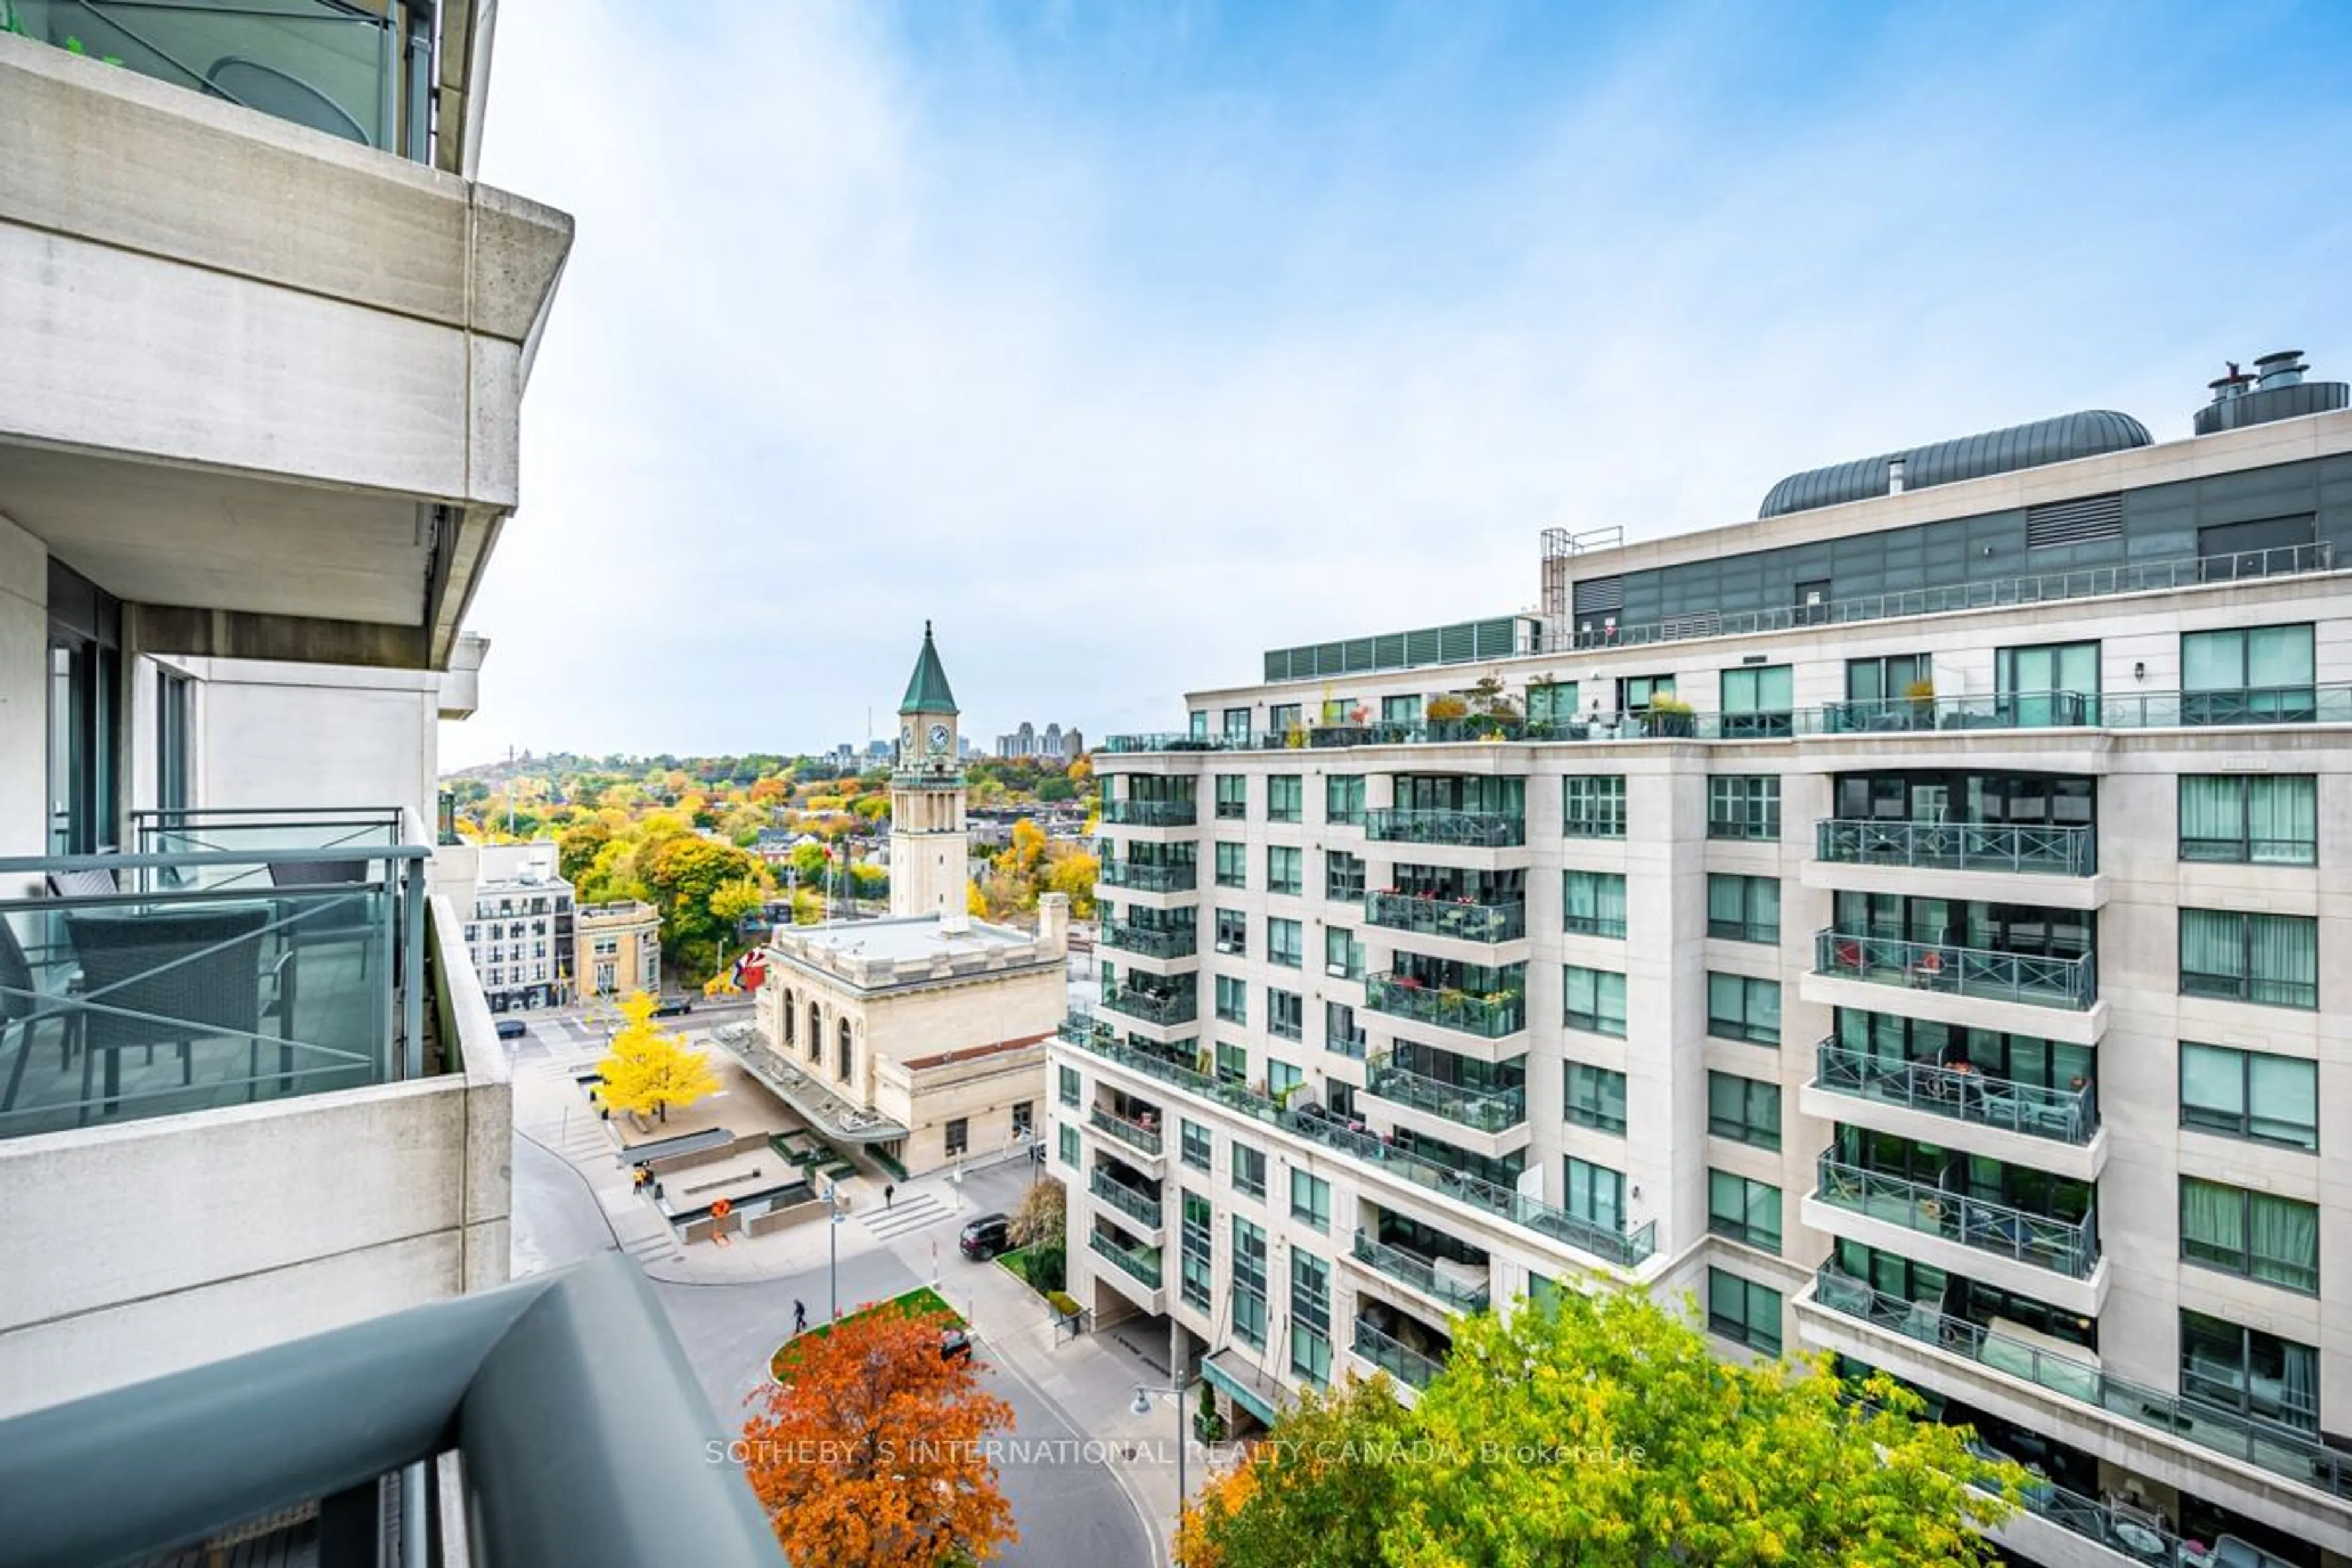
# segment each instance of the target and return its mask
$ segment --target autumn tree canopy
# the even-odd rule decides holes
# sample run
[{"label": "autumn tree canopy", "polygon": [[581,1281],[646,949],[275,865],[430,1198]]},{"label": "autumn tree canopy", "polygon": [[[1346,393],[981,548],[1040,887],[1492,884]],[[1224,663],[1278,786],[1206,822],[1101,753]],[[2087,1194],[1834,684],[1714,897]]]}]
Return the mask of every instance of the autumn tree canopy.
[{"label": "autumn tree canopy", "polygon": [[985,1563],[1017,1537],[1010,1505],[1002,1494],[983,1440],[1009,1430],[1014,1415],[1008,1403],[982,1390],[971,1359],[940,1356],[941,1316],[899,1309],[866,1312],[791,1342],[778,1358],[779,1384],[753,1394],[743,1434],[746,1473],[791,1561],[838,1568],[941,1568],[942,1563]]},{"label": "autumn tree canopy", "polygon": [[631,992],[616,1004],[625,1022],[613,1038],[608,1054],[599,1062],[598,1097],[609,1110],[651,1115],[665,1122],[668,1108],[688,1106],[718,1090],[719,1082],[705,1054],[688,1049],[682,1035],[661,1029],[651,1019],[656,1003],[642,990]]}]

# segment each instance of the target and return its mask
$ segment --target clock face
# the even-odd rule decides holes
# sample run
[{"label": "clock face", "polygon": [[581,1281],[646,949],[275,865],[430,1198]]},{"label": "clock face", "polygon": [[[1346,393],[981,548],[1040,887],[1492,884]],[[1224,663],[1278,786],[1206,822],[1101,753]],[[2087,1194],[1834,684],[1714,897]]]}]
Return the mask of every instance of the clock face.
[{"label": "clock face", "polygon": [[901,742],[902,747],[911,750],[914,742],[914,728],[910,722],[902,724]]},{"label": "clock face", "polygon": [[944,723],[935,722],[929,727],[929,739],[931,750],[935,752],[944,751],[948,743],[950,732],[948,727]]}]

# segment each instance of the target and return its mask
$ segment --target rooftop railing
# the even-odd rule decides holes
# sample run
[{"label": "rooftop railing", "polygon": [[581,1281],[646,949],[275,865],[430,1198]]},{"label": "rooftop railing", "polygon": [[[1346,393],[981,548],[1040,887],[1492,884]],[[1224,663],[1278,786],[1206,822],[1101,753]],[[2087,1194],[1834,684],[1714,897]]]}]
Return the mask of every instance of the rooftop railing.
[{"label": "rooftop railing", "polygon": [[1353,1344],[1357,1354],[1402,1383],[1418,1390],[1426,1389],[1444,1370],[1443,1363],[1403,1344],[1359,1318],[1355,1324]]},{"label": "rooftop railing", "polygon": [[1490,903],[1465,898],[1430,897],[1384,890],[1366,894],[1365,922],[1375,927],[1476,942],[1496,943],[1514,940],[1526,935],[1525,903],[1516,901]]},{"label": "rooftop railing", "polygon": [[2021,954],[1840,931],[1832,928],[1816,933],[1816,973],[1827,976],[1990,1000],[2007,1001],[2081,1011],[2090,1008],[2096,1000],[2095,971],[2091,954],[2072,957]]},{"label": "rooftop railing", "polygon": [[1061,1038],[1102,1058],[1268,1124],[1280,1125],[1282,1110],[1272,1099],[1244,1085],[1211,1076],[1183,1063],[1121,1043],[1110,1029],[1082,1012],[1066,1017],[1057,1030]]},{"label": "rooftop railing", "polygon": [[1105,858],[1101,862],[1097,879],[1101,885],[1147,891],[1172,893],[1193,891],[1197,885],[1197,866],[1192,863],[1171,864],[1149,863]]},{"label": "rooftop railing", "polygon": [[2098,1264],[2100,1253],[2094,1212],[2074,1220],[1976,1197],[1928,1184],[1844,1163],[1827,1150],[1817,1159],[1817,1196],[1825,1204],[2051,1270],[2076,1279],[2087,1279]]},{"label": "rooftop railing", "polygon": [[0,899],[0,1137],[320,1093],[423,1076],[426,847],[398,844],[398,813],[336,822],[318,847],[319,814],[280,819],[255,812],[205,839],[187,822],[140,831],[142,844],[281,839],[278,847],[147,849],[136,854],[0,858],[0,884],[38,875],[54,897]]},{"label": "rooftop railing", "polygon": [[1089,1247],[1096,1253],[1110,1260],[1125,1272],[1150,1289],[1158,1289],[1162,1281],[1160,1258],[1155,1250],[1128,1247],[1101,1231],[1093,1231],[1088,1236]]},{"label": "rooftop railing", "polygon": [[1177,929],[1161,929],[1113,920],[1103,922],[1099,939],[1102,946],[1162,960],[1175,960],[1197,955],[1197,929],[1188,926]]},{"label": "rooftop railing", "polygon": [[1524,818],[1493,812],[1444,809],[1407,809],[1381,808],[1366,812],[1366,836],[1373,841],[1485,847],[1508,847],[1526,844]]},{"label": "rooftop railing", "polygon": [[1158,1197],[1139,1191],[1117,1180],[1103,1170],[1097,1169],[1092,1174],[1088,1188],[1093,1194],[1150,1229],[1159,1229],[1162,1223],[1162,1203]]},{"label": "rooftop railing", "polygon": [[1380,972],[1366,978],[1366,1006],[1372,1011],[1454,1030],[1491,1041],[1519,1032],[1526,1027],[1524,994],[1502,992],[1484,995],[1423,983],[1412,976]]},{"label": "rooftop railing", "polygon": [[[1817,1305],[2039,1385],[2063,1397],[2095,1407],[2134,1426],[2152,1429],[2340,1498],[2352,1498],[2352,1457],[2327,1447],[2310,1431],[2137,1383],[2107,1371],[2087,1351],[2080,1359],[2009,1337],[1982,1324],[1948,1315],[1929,1302],[1916,1302],[1878,1291],[1866,1282],[1826,1266],[1818,1274],[1811,1298]],[[2316,1428],[2316,1411],[2297,1411],[2306,1416]]]},{"label": "rooftop railing", "polygon": [[1353,1234],[1351,1256],[1379,1272],[1463,1312],[1482,1311],[1489,1303],[1492,1292],[1483,1275],[1475,1282],[1442,1272],[1435,1260],[1379,1240],[1361,1228]]},{"label": "rooftop railing", "polygon": [[1197,993],[1188,981],[1183,987],[1168,993],[1143,989],[1105,987],[1099,998],[1100,1006],[1156,1026],[1170,1026],[1193,1023],[1198,1017]]},{"label": "rooftop railing", "polygon": [[1475,1131],[1495,1134],[1526,1123],[1527,1116],[1525,1087],[1489,1089],[1444,1082],[1396,1064],[1385,1056],[1369,1064],[1367,1093],[1375,1098],[1422,1110]]},{"label": "rooftop railing", "polygon": [[429,9],[418,10],[405,36],[390,17],[330,0],[16,0],[0,9],[0,31],[12,31],[156,79],[418,162],[429,161],[434,48]]},{"label": "rooftop railing", "polygon": [[1923,868],[2087,877],[2096,870],[2095,830],[2087,825],[1950,825],[1861,819],[1824,819],[1816,822],[1816,855],[1820,860],[1841,864],[1897,866]]},{"label": "rooftop railing", "polygon": [[2062,1089],[2001,1079],[1963,1066],[1897,1061],[1841,1045],[1833,1036],[1817,1043],[1817,1085],[1826,1090],[1898,1105],[1965,1121],[2076,1144],[2088,1143],[2099,1126],[2095,1085]]},{"label": "rooftop railing", "polygon": [[1152,827],[1194,826],[1198,818],[1197,801],[1116,799],[1104,804],[1101,821],[1111,825]]}]

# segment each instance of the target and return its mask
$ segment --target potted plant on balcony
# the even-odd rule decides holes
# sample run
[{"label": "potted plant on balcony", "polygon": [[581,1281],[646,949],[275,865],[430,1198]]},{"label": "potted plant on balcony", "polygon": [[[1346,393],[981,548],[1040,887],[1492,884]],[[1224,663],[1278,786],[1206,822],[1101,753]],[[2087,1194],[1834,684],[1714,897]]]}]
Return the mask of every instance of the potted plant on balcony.
[{"label": "potted plant on balcony", "polygon": [[1459,738],[1463,722],[1470,711],[1468,705],[1461,697],[1448,694],[1431,699],[1424,709],[1430,740],[1448,740]]},{"label": "potted plant on balcony", "polygon": [[1520,715],[1517,705],[1506,692],[1499,675],[1491,674],[1477,680],[1468,694],[1466,729],[1470,734],[1477,739],[1499,741],[1520,726]]},{"label": "potted plant on balcony", "polygon": [[1223,1441],[1227,1429],[1224,1418],[1217,1408],[1213,1386],[1204,1379],[1199,1383],[1199,1402],[1193,1419],[1194,1436],[1204,1444],[1214,1444]]},{"label": "potted plant on balcony", "polygon": [[1646,715],[1651,733],[1660,737],[1690,738],[1695,735],[1695,710],[1688,702],[1672,694],[1660,694],[1651,698]]},{"label": "potted plant on balcony", "polygon": [[1934,729],[1936,725],[1936,688],[1932,679],[1923,678],[1913,680],[1906,687],[1905,695],[1911,706],[1909,727],[1915,729]]}]

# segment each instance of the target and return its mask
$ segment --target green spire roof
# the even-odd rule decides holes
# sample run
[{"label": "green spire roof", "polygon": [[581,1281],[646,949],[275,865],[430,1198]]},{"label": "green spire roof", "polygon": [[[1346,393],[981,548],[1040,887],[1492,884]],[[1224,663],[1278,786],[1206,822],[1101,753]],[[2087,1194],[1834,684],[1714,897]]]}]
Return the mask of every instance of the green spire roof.
[{"label": "green spire roof", "polygon": [[923,646],[899,710],[902,714],[923,713],[941,713],[955,714],[960,711],[953,697],[934,645],[930,622],[926,620]]}]

